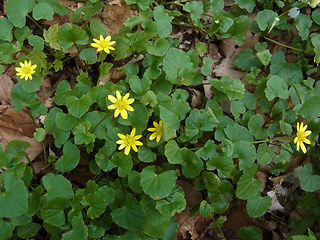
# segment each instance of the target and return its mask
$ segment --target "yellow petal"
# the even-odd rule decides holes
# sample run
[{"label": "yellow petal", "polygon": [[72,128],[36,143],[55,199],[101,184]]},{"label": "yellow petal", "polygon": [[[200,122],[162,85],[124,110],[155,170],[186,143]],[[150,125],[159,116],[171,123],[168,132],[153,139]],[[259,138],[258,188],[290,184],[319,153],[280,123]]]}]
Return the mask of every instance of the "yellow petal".
[{"label": "yellow petal", "polygon": [[139,141],[135,141],[135,145],[140,146],[144,145],[143,144],[143,143]]},{"label": "yellow petal", "polygon": [[125,110],[121,110],[120,113],[121,113],[121,117],[124,119],[127,119],[128,117],[127,111]]},{"label": "yellow petal", "polygon": [[126,108],[126,110],[130,111],[134,111],[133,106],[132,108],[129,104]]},{"label": "yellow petal", "polygon": [[161,135],[158,135],[156,139],[157,142],[159,142],[161,138]]},{"label": "yellow petal", "polygon": [[157,131],[156,130],[156,128],[149,128],[146,130],[153,132]]},{"label": "yellow petal", "polygon": [[116,118],[120,113],[120,112],[117,108],[114,113],[114,117]]},{"label": "yellow petal", "polygon": [[137,140],[141,138],[143,136],[141,135],[137,135],[133,137],[135,141],[136,140]]},{"label": "yellow petal", "polygon": [[111,110],[116,109],[117,108],[115,104],[111,104],[113,105],[109,105],[107,108]]},{"label": "yellow petal", "polygon": [[308,139],[304,139],[304,143],[309,144],[311,144],[311,141]]},{"label": "yellow petal", "polygon": [[135,144],[134,146],[133,144],[132,148],[136,153],[138,150]]},{"label": "yellow petal", "polygon": [[151,140],[153,140],[157,137],[156,133],[152,133],[149,138]]},{"label": "yellow petal", "polygon": [[308,152],[307,151],[305,146],[302,142],[301,144],[301,149],[303,152],[304,153]]},{"label": "yellow petal", "polygon": [[112,102],[113,103],[117,102],[117,98],[112,95],[108,95],[108,100]]},{"label": "yellow petal", "polygon": [[119,91],[117,89],[116,94],[116,96],[118,100],[121,99],[121,95]]},{"label": "yellow petal", "polygon": [[128,103],[126,104],[131,104],[136,100],[132,98],[130,100],[129,98],[126,102]]},{"label": "yellow petal", "polygon": [[109,49],[107,48],[102,49],[108,54],[110,53]]},{"label": "yellow petal", "polygon": [[305,135],[306,137],[310,135],[312,133],[309,129],[308,131],[305,131]]},{"label": "yellow petal", "polygon": [[124,101],[128,101],[126,100],[128,99],[130,94],[128,93],[126,93],[123,98]]},{"label": "yellow petal", "polygon": [[295,137],[294,139],[294,143],[297,143],[298,139],[298,137]]},{"label": "yellow petal", "polygon": [[125,137],[125,135],[119,133],[117,134],[119,138],[124,139]]},{"label": "yellow petal", "polygon": [[127,146],[125,144],[121,144],[118,148],[118,150],[121,150],[125,148]]},{"label": "yellow petal", "polygon": [[136,130],[137,129],[133,128],[130,134],[131,137],[134,137],[136,132]]},{"label": "yellow petal", "polygon": [[130,148],[130,146],[126,146],[125,151],[124,150],[125,155],[128,155],[130,151],[131,146]]},{"label": "yellow petal", "polygon": [[117,140],[116,143],[119,144],[123,144],[123,140]]}]

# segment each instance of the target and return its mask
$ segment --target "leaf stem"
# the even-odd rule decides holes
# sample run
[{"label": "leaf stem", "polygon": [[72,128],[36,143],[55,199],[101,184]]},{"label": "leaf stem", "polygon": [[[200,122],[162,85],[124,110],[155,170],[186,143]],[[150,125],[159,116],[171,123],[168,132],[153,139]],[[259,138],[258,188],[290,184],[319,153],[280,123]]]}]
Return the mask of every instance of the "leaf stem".
[{"label": "leaf stem", "polygon": [[212,215],[211,218],[213,220],[214,224],[218,229],[223,239],[223,240],[227,240],[226,239],[222,230],[218,224],[217,224],[215,219]]},{"label": "leaf stem", "polygon": [[91,131],[92,131],[92,134],[96,128],[106,119],[109,115],[107,112],[106,115],[95,125]]},{"label": "leaf stem", "polygon": [[296,136],[290,136],[286,137],[282,137],[270,139],[261,140],[257,141],[253,141],[249,143],[253,144],[262,143],[268,142],[275,141],[290,139],[294,138]]},{"label": "leaf stem", "polygon": [[299,100],[302,105],[303,102],[301,96],[295,84],[293,82],[292,84],[298,96]]},{"label": "leaf stem", "polygon": [[304,52],[304,50],[289,46],[281,43],[265,36],[262,37],[265,38],[267,40],[279,45],[296,51]]},{"label": "leaf stem", "polygon": [[35,19],[27,14],[26,16],[34,23],[43,31],[44,29]]},{"label": "leaf stem", "polygon": [[[87,72],[89,75],[89,68],[86,61],[84,60],[82,61],[84,61]],[[75,42],[74,44],[75,46],[79,55],[80,58],[80,51],[78,46]]]}]

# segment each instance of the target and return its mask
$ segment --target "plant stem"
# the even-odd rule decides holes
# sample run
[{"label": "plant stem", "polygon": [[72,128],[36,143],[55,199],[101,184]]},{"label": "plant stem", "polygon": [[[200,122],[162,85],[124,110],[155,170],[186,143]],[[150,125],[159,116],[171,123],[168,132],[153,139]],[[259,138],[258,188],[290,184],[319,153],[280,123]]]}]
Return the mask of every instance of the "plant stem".
[{"label": "plant stem", "polygon": [[27,160],[33,171],[34,174],[35,172],[34,168],[31,161],[31,160],[26,152],[24,152],[24,154]]},{"label": "plant stem", "polygon": [[96,128],[106,119],[109,115],[107,112],[106,115],[93,127],[92,132],[93,133]]},{"label": "plant stem", "polygon": [[222,230],[218,224],[217,225],[216,221],[212,215],[211,219],[213,220],[214,224],[218,229],[223,239],[223,240],[227,240],[226,239]]},{"label": "plant stem", "polygon": [[293,82],[292,84],[298,96],[299,100],[301,104],[303,103],[302,100],[301,96],[297,88]]},{"label": "plant stem", "polygon": [[[74,44],[75,46],[79,55],[80,58],[80,51],[77,44],[75,42]],[[84,61],[87,72],[89,75],[89,69],[86,61],[84,60],[82,61]]]},{"label": "plant stem", "polygon": [[261,143],[275,141],[290,139],[294,138],[296,136],[290,136],[286,137],[282,137],[270,139],[261,140],[257,141],[249,142],[252,144]]},{"label": "plant stem", "polygon": [[45,29],[39,24],[38,23],[38,22],[30,16],[27,14],[26,16],[33,22],[43,31]]},{"label": "plant stem", "polygon": [[283,44],[272,39],[265,36],[262,37],[265,38],[267,40],[279,45],[296,51],[304,52],[304,50],[296,48]]}]

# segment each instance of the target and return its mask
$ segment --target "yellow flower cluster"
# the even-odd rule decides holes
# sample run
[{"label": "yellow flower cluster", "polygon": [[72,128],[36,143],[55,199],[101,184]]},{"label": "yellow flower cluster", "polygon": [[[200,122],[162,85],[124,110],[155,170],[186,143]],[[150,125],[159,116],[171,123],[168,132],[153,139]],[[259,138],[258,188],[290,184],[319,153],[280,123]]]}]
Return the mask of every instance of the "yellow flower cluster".
[{"label": "yellow flower cluster", "polygon": [[116,43],[115,41],[111,41],[111,36],[108,36],[105,38],[104,39],[102,35],[100,35],[100,39],[94,39],[92,40],[96,43],[91,43],[91,46],[97,48],[98,53],[99,52],[103,50],[104,51],[108,54],[110,53],[110,50],[116,50],[111,46]]},{"label": "yellow flower cluster", "polygon": [[22,79],[24,78],[26,82],[28,79],[32,80],[32,74],[34,74],[37,66],[36,64],[32,65],[30,60],[28,63],[26,59],[23,64],[22,62],[19,63],[20,67],[16,67],[15,69],[17,72],[16,76],[20,76],[21,80]]}]

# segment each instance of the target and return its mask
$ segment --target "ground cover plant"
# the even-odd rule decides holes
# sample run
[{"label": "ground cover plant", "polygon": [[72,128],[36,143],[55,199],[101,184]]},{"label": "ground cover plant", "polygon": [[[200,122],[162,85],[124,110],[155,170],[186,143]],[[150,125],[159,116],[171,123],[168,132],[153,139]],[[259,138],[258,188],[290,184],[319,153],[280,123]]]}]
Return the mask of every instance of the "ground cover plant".
[{"label": "ground cover plant", "polygon": [[[273,239],[314,240],[319,238],[320,191],[320,151],[319,144],[320,122],[320,70],[320,16],[319,1],[243,0],[228,1],[218,0],[188,1],[138,0],[112,1],[92,0],[75,2],[50,0],[6,0],[1,8],[0,29],[0,101],[0,122],[2,146],[0,146],[0,239],[165,239]],[[113,21],[110,16],[117,11],[121,11]]]}]

